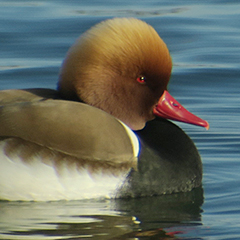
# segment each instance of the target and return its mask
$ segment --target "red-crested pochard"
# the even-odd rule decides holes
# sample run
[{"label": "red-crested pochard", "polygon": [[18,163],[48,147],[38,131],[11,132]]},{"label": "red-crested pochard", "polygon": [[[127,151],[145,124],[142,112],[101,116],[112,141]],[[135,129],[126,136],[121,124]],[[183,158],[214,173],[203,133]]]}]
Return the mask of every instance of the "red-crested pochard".
[{"label": "red-crested pochard", "polygon": [[172,65],[171,59],[167,46],[152,27],[143,21],[132,18],[116,18],[101,22],[83,34],[69,50],[61,68],[57,90],[45,89],[6,90],[0,91],[0,199],[13,200],[56,200],[65,199],[72,200],[99,197],[128,197],[149,196],[190,190],[201,185],[202,173],[202,164],[196,147],[187,135],[178,127],[164,118],[190,123],[208,128],[208,123],[185,110],[166,90],[171,73]]}]

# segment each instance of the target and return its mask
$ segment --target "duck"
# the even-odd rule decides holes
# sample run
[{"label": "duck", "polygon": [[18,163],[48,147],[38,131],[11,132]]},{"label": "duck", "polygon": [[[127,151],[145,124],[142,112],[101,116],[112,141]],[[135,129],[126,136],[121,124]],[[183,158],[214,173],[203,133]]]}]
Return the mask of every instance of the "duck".
[{"label": "duck", "polygon": [[70,48],[62,64],[56,89],[39,88],[31,89],[13,89],[0,91],[0,160],[1,164],[0,185],[0,199],[12,201],[40,201],[73,200],[96,198],[110,198],[141,197],[190,191],[194,188],[201,186],[202,176],[202,162],[196,146],[186,133],[171,121],[179,121],[204,127],[208,129],[208,122],[196,116],[188,111],[170,95],[167,89],[172,69],[172,60],[167,46],[153,27],[140,19],[132,18],[112,18],[100,22],[82,34]]}]

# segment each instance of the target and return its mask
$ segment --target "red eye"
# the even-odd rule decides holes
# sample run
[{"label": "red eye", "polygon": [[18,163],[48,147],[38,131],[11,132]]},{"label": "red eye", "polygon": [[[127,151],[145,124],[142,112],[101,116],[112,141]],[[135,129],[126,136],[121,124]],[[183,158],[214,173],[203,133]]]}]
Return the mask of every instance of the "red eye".
[{"label": "red eye", "polygon": [[146,77],[142,76],[140,77],[139,78],[138,76],[137,81],[142,84],[146,83]]}]

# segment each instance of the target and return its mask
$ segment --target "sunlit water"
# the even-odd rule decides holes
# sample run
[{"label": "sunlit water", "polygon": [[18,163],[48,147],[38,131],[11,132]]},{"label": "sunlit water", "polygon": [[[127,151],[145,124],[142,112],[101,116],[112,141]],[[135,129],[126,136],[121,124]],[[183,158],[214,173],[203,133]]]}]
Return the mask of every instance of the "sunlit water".
[{"label": "sunlit water", "polygon": [[178,239],[240,239],[240,158],[240,131],[239,127],[240,117],[239,105],[240,101],[240,66],[239,62],[240,50],[240,4],[236,1],[179,1],[175,0],[157,1],[63,1],[9,1],[0,1],[0,89],[44,87],[55,88],[59,67],[68,48],[80,34],[96,23],[107,18],[117,16],[138,17],[153,25],[169,47],[174,64],[169,90],[174,97],[195,114],[209,121],[210,125],[209,131],[196,127],[183,124],[178,124],[189,134],[196,144],[201,154],[204,168],[203,188],[188,193],[139,199],[119,200],[96,200],[48,202],[0,202],[0,238],[5,239],[142,239],[168,239],[174,236]]}]

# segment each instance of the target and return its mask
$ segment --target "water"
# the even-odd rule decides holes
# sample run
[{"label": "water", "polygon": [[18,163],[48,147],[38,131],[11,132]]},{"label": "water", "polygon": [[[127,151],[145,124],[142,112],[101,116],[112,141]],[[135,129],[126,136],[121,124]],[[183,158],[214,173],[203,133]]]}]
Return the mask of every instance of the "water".
[{"label": "water", "polygon": [[192,112],[209,121],[210,131],[184,124],[179,124],[195,142],[202,157],[204,170],[203,181],[203,189],[197,189],[189,193],[178,194],[150,198],[121,200],[96,200],[48,202],[0,202],[0,238],[5,239],[142,239],[168,239],[174,235],[177,239],[240,239],[240,181],[239,170],[240,134],[239,125],[240,113],[239,108],[240,70],[239,66],[240,46],[240,3],[236,1],[217,0],[207,1],[179,1],[175,0],[161,1],[154,0],[148,1],[59,1],[55,0],[43,1],[6,1],[0,0],[0,89],[43,87],[55,88],[60,65],[68,48],[80,34],[97,22],[113,16],[129,16],[141,18],[151,24],[159,33],[169,47],[174,64],[169,90],[173,96]]}]

